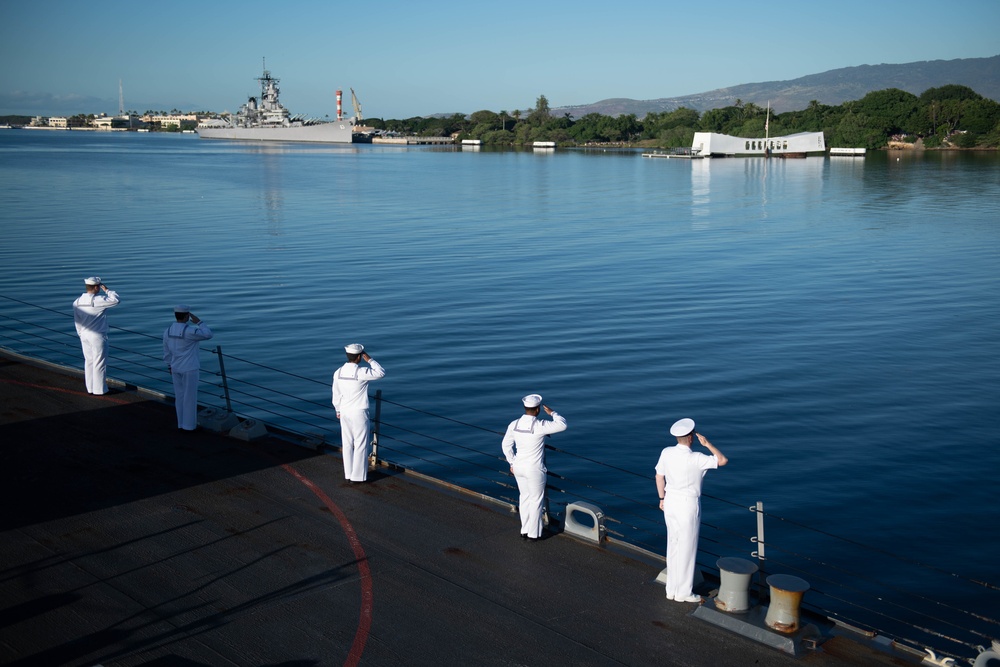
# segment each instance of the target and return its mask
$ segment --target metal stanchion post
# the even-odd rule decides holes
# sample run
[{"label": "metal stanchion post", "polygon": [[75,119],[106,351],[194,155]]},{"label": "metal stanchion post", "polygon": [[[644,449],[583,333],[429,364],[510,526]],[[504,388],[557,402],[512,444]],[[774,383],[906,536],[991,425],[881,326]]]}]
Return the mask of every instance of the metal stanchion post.
[{"label": "metal stanchion post", "polygon": [[757,558],[758,570],[757,574],[758,580],[758,601],[762,604],[768,600],[770,591],[766,583],[765,563],[766,559],[765,548],[764,516],[763,501],[757,501],[755,508],[750,508],[756,512],[757,528],[757,538],[756,536],[757,550],[751,554]]},{"label": "metal stanchion post", "polygon": [[217,346],[215,351],[218,355],[220,371],[226,404],[226,410],[231,413],[232,411],[230,395],[228,387],[227,377],[224,366],[224,359],[221,346]]},{"label": "metal stanchion post", "polygon": [[382,390],[376,390],[375,397],[375,415],[372,432],[372,448],[369,460],[369,469],[372,470],[377,466],[378,456],[378,438],[380,427],[380,421],[382,402]]}]

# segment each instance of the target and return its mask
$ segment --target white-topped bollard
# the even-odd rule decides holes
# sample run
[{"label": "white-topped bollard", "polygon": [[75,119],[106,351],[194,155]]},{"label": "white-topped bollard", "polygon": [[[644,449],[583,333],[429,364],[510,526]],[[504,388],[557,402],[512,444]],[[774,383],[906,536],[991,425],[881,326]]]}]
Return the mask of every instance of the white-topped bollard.
[{"label": "white-topped bollard", "polygon": [[206,407],[198,412],[198,426],[217,433],[222,433],[228,431],[238,424],[238,419],[234,413],[215,407]]},{"label": "white-topped bollard", "polygon": [[749,610],[749,588],[752,576],[758,571],[757,565],[746,559],[735,557],[724,557],[717,560],[717,565],[720,571],[720,588],[714,602],[717,609],[732,613],[741,613]]},{"label": "white-topped bollard", "polygon": [[995,667],[1000,664],[1000,641],[993,640],[989,649],[982,648],[980,653],[975,660],[973,667]]},{"label": "white-topped bollard", "polygon": [[[605,534],[605,529],[603,524],[604,514],[602,510],[594,504],[582,501],[567,503],[564,527],[564,532],[600,544]],[[589,524],[582,523],[577,516],[578,512],[591,518]]]},{"label": "white-topped bollard", "polygon": [[808,582],[796,576],[783,574],[771,574],[767,579],[771,598],[765,620],[766,625],[773,630],[788,634],[798,631],[799,627],[799,609],[802,597],[809,588]]}]

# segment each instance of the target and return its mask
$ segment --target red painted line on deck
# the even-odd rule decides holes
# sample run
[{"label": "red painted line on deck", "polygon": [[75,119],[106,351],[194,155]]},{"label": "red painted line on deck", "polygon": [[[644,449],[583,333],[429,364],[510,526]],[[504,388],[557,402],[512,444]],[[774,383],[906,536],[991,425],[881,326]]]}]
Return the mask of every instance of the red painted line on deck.
[{"label": "red painted line on deck", "polygon": [[107,394],[99,395],[93,395],[86,392],[61,388],[48,385],[41,385],[13,380],[7,379],[0,379],[2,383],[37,389],[62,393],[78,396],[87,396],[104,401],[122,405],[130,403],[130,401],[113,398]]},{"label": "red painted line on deck", "polygon": [[356,558],[361,579],[362,601],[358,627],[347,659],[343,665],[353,667],[359,664],[369,635],[372,621],[373,593],[371,573],[365,552],[357,535],[345,514],[316,484],[288,464],[282,464],[281,467],[312,491],[324,504],[338,520],[347,537]]},{"label": "red painted line on deck", "polygon": [[[373,590],[371,573],[366,554],[356,533],[346,515],[316,484],[288,464],[282,464],[281,467],[314,493],[339,521],[357,561],[361,580],[362,600],[358,627],[344,666],[356,667],[360,661],[371,629],[373,602]],[[0,382],[13,385],[80,396],[92,396],[81,391],[0,378]],[[113,398],[107,395],[97,395],[92,397],[103,401],[119,404],[127,404],[131,401]]]}]

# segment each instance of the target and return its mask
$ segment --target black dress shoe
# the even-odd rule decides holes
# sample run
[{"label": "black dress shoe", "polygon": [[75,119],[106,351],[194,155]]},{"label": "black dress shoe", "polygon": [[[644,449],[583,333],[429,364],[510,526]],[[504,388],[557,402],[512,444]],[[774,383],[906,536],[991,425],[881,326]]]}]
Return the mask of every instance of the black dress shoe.
[{"label": "black dress shoe", "polygon": [[522,533],[521,532],[520,537],[523,540],[527,540],[528,538],[527,534],[526,533]]}]

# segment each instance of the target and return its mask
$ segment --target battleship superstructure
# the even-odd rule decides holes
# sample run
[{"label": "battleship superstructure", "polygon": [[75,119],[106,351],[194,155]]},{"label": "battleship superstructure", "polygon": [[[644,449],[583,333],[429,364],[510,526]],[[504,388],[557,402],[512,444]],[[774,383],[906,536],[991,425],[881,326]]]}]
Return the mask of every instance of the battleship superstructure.
[{"label": "battleship superstructure", "polygon": [[272,77],[270,72],[265,68],[259,80],[261,87],[260,99],[251,96],[229,120],[204,121],[196,128],[200,137],[214,139],[334,143],[353,143],[355,118],[343,118],[341,114],[341,92],[337,90],[337,118],[331,122],[305,118],[301,115],[292,115],[279,101],[279,79]]}]

